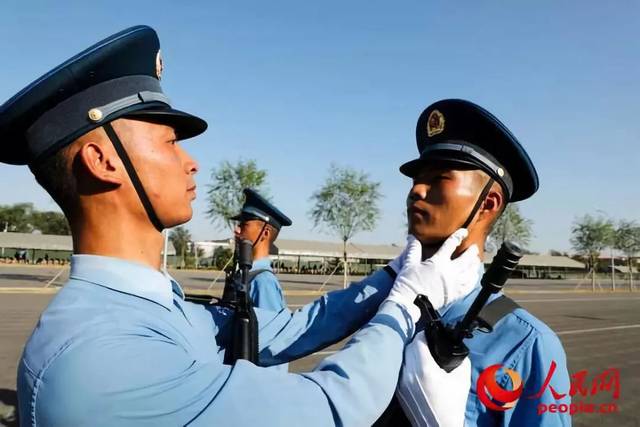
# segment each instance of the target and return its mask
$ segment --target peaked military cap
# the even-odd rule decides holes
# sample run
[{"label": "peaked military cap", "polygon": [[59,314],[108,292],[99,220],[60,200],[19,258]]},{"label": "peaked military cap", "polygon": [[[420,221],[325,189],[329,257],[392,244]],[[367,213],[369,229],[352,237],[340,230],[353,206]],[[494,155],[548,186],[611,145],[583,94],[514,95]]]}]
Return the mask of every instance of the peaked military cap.
[{"label": "peaked military cap", "polygon": [[240,213],[232,218],[231,219],[239,221],[253,220],[257,219],[265,222],[273,226],[278,230],[283,226],[288,226],[292,225],[292,221],[278,209],[254,190],[246,187],[243,191],[245,196],[245,200]]},{"label": "peaked military cap", "polygon": [[425,163],[436,160],[468,165],[482,170],[495,180],[501,184],[506,193],[508,201],[514,202],[528,198],[536,192],[539,185],[537,173],[533,164],[527,153],[512,133],[493,115],[481,107],[469,101],[457,99],[449,99],[436,102],[423,111],[417,122],[416,135],[418,150],[420,154],[419,158],[403,164],[400,168],[401,172],[410,177],[416,176]]},{"label": "peaked military cap", "polygon": [[29,85],[0,107],[0,133],[3,145],[0,151],[0,161],[12,164],[27,164],[53,153],[93,129],[121,117],[150,121],[170,126],[175,129],[178,139],[186,139],[204,132],[207,126],[205,120],[172,108],[160,85],[160,80],[163,66],[157,34],[152,28],[145,26],[135,26],[108,37],[58,66]]}]

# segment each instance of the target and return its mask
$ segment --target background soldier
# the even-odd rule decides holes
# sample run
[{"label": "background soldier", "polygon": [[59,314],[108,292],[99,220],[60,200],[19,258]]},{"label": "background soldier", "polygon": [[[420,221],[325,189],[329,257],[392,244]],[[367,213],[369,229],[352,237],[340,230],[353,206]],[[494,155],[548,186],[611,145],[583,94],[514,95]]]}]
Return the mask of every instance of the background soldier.
[{"label": "background soldier", "polygon": [[254,190],[248,188],[243,190],[246,198],[240,213],[231,219],[238,221],[234,233],[236,240],[250,240],[253,244],[253,266],[251,271],[254,276],[251,282],[250,295],[255,307],[278,312],[287,308],[282,289],[280,284],[272,269],[271,262],[269,257],[270,249],[278,237],[281,227],[292,225],[292,221],[278,209]]}]

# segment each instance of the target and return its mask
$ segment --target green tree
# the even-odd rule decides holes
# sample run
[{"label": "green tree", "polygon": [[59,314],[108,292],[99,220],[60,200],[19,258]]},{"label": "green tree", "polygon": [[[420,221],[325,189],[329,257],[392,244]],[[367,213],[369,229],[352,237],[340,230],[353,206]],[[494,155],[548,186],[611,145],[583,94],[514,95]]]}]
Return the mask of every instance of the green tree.
[{"label": "green tree", "polygon": [[70,235],[70,229],[67,221],[64,215],[60,212],[48,211],[39,211],[35,209],[32,203],[16,203],[18,204],[0,206],[0,230],[5,231],[14,232],[31,233],[37,230],[44,234],[66,235]]},{"label": "green tree", "polygon": [[4,231],[28,233],[32,232],[34,228],[31,222],[32,213],[34,212],[34,207],[32,203],[19,203],[12,205],[4,205],[0,206],[0,230]]},{"label": "green tree", "polygon": [[44,234],[63,235],[69,235],[71,234],[68,222],[65,216],[61,212],[47,211],[43,212],[33,211],[31,217],[31,223],[34,229],[38,230]]},{"label": "green tree", "polygon": [[222,162],[217,168],[212,169],[211,174],[212,183],[208,185],[207,196],[208,207],[206,214],[211,220],[211,222],[219,228],[227,227],[231,229],[234,223],[229,219],[238,213],[242,206],[244,199],[242,191],[245,188],[252,188],[264,195],[267,175],[267,171],[259,168],[254,160],[244,161],[240,159],[237,163],[233,164],[227,161]]},{"label": "green tree", "polygon": [[589,215],[586,215],[574,221],[571,232],[572,232],[571,243],[576,252],[582,256],[588,261],[588,265],[590,269],[592,284],[592,290],[595,291],[595,278],[597,263],[601,251],[613,243],[614,231],[614,227],[611,220],[600,217],[596,218]]},{"label": "green tree", "polygon": [[169,238],[173,245],[175,249],[177,254],[181,257],[181,266],[184,267],[185,265],[188,246],[192,238],[190,232],[184,226],[179,226],[172,229],[170,233]]},{"label": "green tree", "polygon": [[329,171],[329,176],[321,188],[310,196],[313,206],[309,213],[315,227],[325,228],[338,235],[343,243],[344,281],[344,287],[346,284],[348,271],[347,254],[347,243],[357,233],[363,231],[369,231],[374,229],[380,214],[378,202],[381,197],[380,189],[380,183],[371,181],[367,174],[347,167],[341,168],[333,164]]},{"label": "green tree", "polygon": [[212,266],[219,270],[222,270],[233,255],[231,248],[219,246],[214,250],[212,260]]},{"label": "green tree", "polygon": [[520,213],[518,205],[514,204],[508,204],[501,216],[497,219],[493,226],[490,237],[498,248],[505,241],[512,241],[524,248],[529,245],[532,234],[532,221],[526,218]]},{"label": "green tree", "polygon": [[640,226],[636,221],[621,220],[616,229],[614,235],[614,248],[622,252],[627,259],[627,264],[629,271],[628,275],[629,281],[629,291],[633,290],[633,277],[632,265],[633,257],[638,255],[640,252]]}]

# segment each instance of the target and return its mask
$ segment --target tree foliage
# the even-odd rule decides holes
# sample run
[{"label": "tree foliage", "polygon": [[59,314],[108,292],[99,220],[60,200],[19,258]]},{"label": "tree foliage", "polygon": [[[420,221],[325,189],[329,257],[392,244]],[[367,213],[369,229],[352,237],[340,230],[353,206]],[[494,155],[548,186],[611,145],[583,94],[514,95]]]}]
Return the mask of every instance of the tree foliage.
[{"label": "tree foliage", "polygon": [[218,228],[233,228],[233,222],[229,219],[238,213],[242,206],[244,199],[242,191],[245,188],[252,188],[259,192],[264,196],[267,174],[266,170],[259,169],[254,160],[240,160],[234,164],[225,161],[211,171],[211,179],[212,183],[208,185],[207,196],[207,200],[208,206],[206,214]]},{"label": "tree foliage", "polygon": [[51,211],[40,212],[35,210],[32,214],[32,223],[35,228],[44,234],[65,235],[70,235],[71,233],[67,219],[62,213]]},{"label": "tree foliage", "polygon": [[225,266],[233,254],[232,250],[229,248],[220,246],[215,249],[213,253],[212,262],[211,261],[212,266],[219,270],[225,267]]},{"label": "tree foliage", "polygon": [[192,239],[190,232],[183,226],[179,226],[172,229],[169,236],[169,239],[172,243],[176,251],[176,254],[184,261],[187,252],[188,246]]},{"label": "tree foliage", "polygon": [[627,262],[629,286],[629,290],[633,290],[633,257],[640,255],[640,225],[634,221],[622,220],[619,223],[614,233],[614,240],[613,238],[614,247],[622,252],[627,257]]},{"label": "tree foliage", "polygon": [[497,219],[490,234],[490,238],[499,247],[505,241],[511,241],[516,243],[525,248],[530,242],[532,235],[532,228],[533,222],[529,219],[525,218],[520,212],[518,205],[514,204],[508,204],[501,216]]},{"label": "tree foliage", "polygon": [[371,181],[366,173],[357,171],[350,168],[342,168],[332,165],[329,171],[329,176],[321,188],[310,197],[314,205],[309,213],[315,227],[327,228],[339,236],[345,244],[357,233],[361,231],[369,231],[374,229],[380,214],[378,204],[381,194],[379,190],[380,183]]},{"label": "tree foliage", "polygon": [[12,205],[6,205],[0,206],[0,226],[3,231],[29,233],[33,231],[33,227],[31,223],[31,217],[34,207],[32,203],[20,203]]},{"label": "tree foliage", "polygon": [[5,231],[14,232],[31,233],[35,231],[39,231],[44,234],[65,235],[70,235],[70,229],[67,221],[65,217],[62,213],[53,211],[39,211],[35,209],[32,203],[20,203],[12,205],[6,205],[0,206],[0,230]]},{"label": "tree foliage", "polygon": [[614,248],[620,250],[627,258],[631,258],[640,253],[640,225],[634,221],[622,220],[619,223],[614,233]]},{"label": "tree foliage", "polygon": [[571,243],[574,249],[578,254],[591,259],[596,259],[605,248],[612,244],[612,240],[614,235],[614,230],[613,223],[608,219],[601,217],[593,217],[590,215],[586,215],[574,221],[571,232],[572,232]]}]

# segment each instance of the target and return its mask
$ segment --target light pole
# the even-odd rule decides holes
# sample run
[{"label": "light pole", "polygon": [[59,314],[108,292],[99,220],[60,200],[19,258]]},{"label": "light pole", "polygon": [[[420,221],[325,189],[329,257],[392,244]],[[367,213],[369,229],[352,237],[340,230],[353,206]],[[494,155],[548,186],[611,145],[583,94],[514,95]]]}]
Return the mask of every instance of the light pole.
[{"label": "light pole", "polygon": [[[611,275],[612,291],[616,292],[615,291],[616,288],[615,283],[615,263],[614,250],[613,245],[614,247],[613,241],[609,242],[611,261]],[[595,211],[601,214],[606,218],[609,218],[608,221],[611,221],[610,217],[607,212],[604,211],[600,209],[598,209]]]},{"label": "light pole", "polygon": [[614,291],[614,293],[616,289],[615,278],[615,269],[614,256],[613,247],[610,248],[611,258],[611,271],[612,277],[611,275],[612,281],[612,291]]},{"label": "light pole", "polygon": [[164,232],[164,241],[163,260],[163,269],[166,273],[167,269],[167,257],[168,245],[169,229],[165,229]]}]

